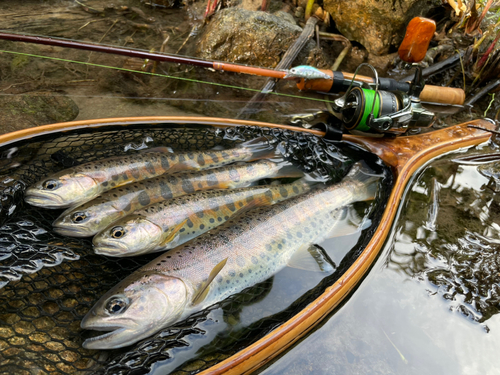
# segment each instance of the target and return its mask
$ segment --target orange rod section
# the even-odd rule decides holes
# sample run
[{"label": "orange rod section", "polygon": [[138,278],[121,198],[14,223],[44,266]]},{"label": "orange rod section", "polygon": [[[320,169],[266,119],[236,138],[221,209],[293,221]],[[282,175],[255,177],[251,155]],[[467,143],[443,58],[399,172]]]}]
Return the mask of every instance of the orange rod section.
[{"label": "orange rod section", "polygon": [[[493,130],[494,125],[484,120],[477,120],[420,136],[402,137],[392,140],[351,136],[346,136],[346,140],[364,146],[375,153],[392,166],[397,177],[395,185],[387,203],[387,207],[376,232],[363,252],[343,276],[314,301],[303,310],[285,323],[258,341],[238,353],[200,373],[204,375],[227,374],[244,374],[249,373],[268,362],[295,343],[333,310],[361,280],[370,267],[377,256],[390,230],[399,205],[399,202],[409,180],[415,171],[427,162],[438,155],[465,147],[476,145],[488,140],[492,133],[467,126],[471,124]],[[395,156],[399,152],[405,152],[402,158]]]},{"label": "orange rod section", "polygon": [[223,71],[227,71],[247,74],[282,79],[286,76],[286,72],[284,71],[248,66],[233,64],[214,62],[212,67],[216,70]]}]

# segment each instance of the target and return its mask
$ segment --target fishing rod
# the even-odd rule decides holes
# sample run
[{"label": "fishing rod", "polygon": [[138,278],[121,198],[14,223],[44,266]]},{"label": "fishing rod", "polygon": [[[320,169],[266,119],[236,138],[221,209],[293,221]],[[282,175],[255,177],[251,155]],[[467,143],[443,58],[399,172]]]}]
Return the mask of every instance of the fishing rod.
[{"label": "fishing rod", "polygon": [[[343,96],[331,102],[332,114],[325,126],[333,139],[340,139],[343,133],[355,130],[368,133],[379,133],[397,135],[404,134],[410,127],[429,127],[433,120],[435,114],[422,107],[421,102],[425,102],[449,105],[462,105],[466,96],[462,89],[425,85],[418,65],[412,82],[402,82],[389,78],[380,78],[374,68],[367,64],[360,65],[354,74],[313,68],[309,66],[300,66],[285,70],[277,70],[237,64],[218,62],[180,56],[148,52],[98,44],[78,42],[60,39],[8,33],[0,33],[0,39],[56,46],[77,49],[197,66],[210,69],[262,76],[280,79],[296,80],[298,89],[305,91],[316,91],[330,94],[345,92]],[[435,21],[420,17],[416,17],[411,21],[399,50],[400,58],[407,63],[415,63],[423,59],[435,30]],[[374,78],[356,74],[363,65],[370,67],[374,73]]]}]

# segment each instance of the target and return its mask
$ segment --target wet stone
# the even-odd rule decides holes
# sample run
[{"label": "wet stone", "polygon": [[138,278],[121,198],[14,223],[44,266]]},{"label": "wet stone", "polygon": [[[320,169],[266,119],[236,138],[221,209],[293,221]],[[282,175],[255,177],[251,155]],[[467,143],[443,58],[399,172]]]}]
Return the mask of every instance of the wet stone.
[{"label": "wet stone", "polygon": [[1,327],[0,328],[0,338],[8,338],[14,335],[14,333],[12,329],[11,328]]},{"label": "wet stone", "polygon": [[14,331],[20,334],[27,335],[35,331],[35,328],[31,323],[23,321],[18,321],[14,326]]},{"label": "wet stone", "polygon": [[65,346],[58,342],[50,341],[51,342],[47,342],[45,345],[49,350],[58,351],[58,352],[64,349],[65,347]]},{"label": "wet stone", "polygon": [[38,317],[40,314],[37,308],[33,306],[34,307],[29,307],[21,311],[21,314],[25,316],[26,317]]},{"label": "wet stone", "polygon": [[60,353],[59,354],[62,359],[69,362],[73,362],[77,361],[80,357],[78,353],[67,350]]},{"label": "wet stone", "polygon": [[53,315],[59,311],[59,306],[54,302],[51,301],[49,302],[44,303],[42,307],[45,312],[51,315]]},{"label": "wet stone", "polygon": [[22,337],[15,336],[8,339],[9,344],[14,345],[12,346],[17,346],[24,345],[26,342],[24,338]]},{"label": "wet stone", "polygon": [[45,316],[44,316],[33,321],[33,323],[38,330],[48,330],[54,327],[56,325],[55,324],[52,318]]}]

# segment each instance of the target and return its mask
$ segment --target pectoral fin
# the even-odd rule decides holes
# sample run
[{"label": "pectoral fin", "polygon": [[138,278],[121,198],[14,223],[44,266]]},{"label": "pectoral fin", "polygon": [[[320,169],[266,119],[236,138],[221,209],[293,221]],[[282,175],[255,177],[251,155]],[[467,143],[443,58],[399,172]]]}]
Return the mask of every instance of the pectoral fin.
[{"label": "pectoral fin", "polygon": [[331,228],[330,232],[326,236],[326,238],[332,238],[345,236],[354,234],[359,232],[369,227],[372,223],[370,219],[366,218],[360,218],[359,216],[352,206],[345,206],[338,209],[332,213],[332,217],[335,223]]},{"label": "pectoral fin", "polygon": [[186,219],[180,223],[173,228],[166,236],[162,241],[160,245],[163,246],[165,246],[172,242],[179,233],[180,229],[187,223],[188,219]]},{"label": "pectoral fin", "polygon": [[140,152],[145,153],[154,152],[169,153],[174,153],[173,149],[171,147],[165,146],[159,146],[161,147],[156,147],[148,149],[140,150]]},{"label": "pectoral fin", "polygon": [[292,257],[287,264],[290,267],[310,271],[332,273],[336,267],[334,263],[327,254],[324,249],[317,245],[310,245],[309,247],[305,246],[296,251]]},{"label": "pectoral fin", "polygon": [[192,304],[193,305],[195,305],[203,301],[206,297],[209,291],[211,282],[212,282],[221,270],[222,270],[226,263],[228,258],[226,258],[215,266],[211,272],[208,278],[200,287],[193,297]]}]

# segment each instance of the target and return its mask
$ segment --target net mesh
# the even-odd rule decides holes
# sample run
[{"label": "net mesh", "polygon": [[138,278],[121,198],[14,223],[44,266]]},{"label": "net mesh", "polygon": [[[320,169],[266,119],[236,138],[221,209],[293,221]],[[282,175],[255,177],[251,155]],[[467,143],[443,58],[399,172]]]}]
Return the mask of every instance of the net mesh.
[{"label": "net mesh", "polygon": [[[103,127],[98,129],[46,135],[9,145],[0,150],[4,156],[0,169],[1,177],[0,198],[0,374],[55,374],[59,373],[138,374],[153,372],[183,374],[196,373],[225,359],[259,339],[297,313],[321,293],[351,265],[373,233],[375,225],[364,231],[357,244],[341,261],[333,274],[326,276],[303,276],[299,286],[287,284],[287,276],[267,280],[231,297],[128,348],[106,351],[83,350],[82,343],[90,334],[79,327],[85,314],[103,294],[127,275],[158,256],[154,254],[134,258],[114,259],[94,255],[90,239],[76,239],[59,236],[51,230],[51,224],[61,211],[36,208],[22,202],[24,189],[41,178],[58,170],[81,163],[167,144],[177,150],[199,150],[217,147],[230,148],[241,142],[263,136],[272,142],[283,142],[286,157],[304,170],[322,175],[332,181],[341,180],[356,159],[367,157],[366,153],[352,146],[328,143],[312,135],[281,130],[244,126],[220,129],[208,126],[186,125],[157,125],[145,124],[119,128]],[[377,222],[390,189],[379,191],[380,196],[374,204],[361,207]],[[390,186],[391,174],[381,168],[381,162],[371,157],[371,164],[385,175],[382,186]],[[278,290],[280,297],[274,298],[272,304],[261,302]]]}]

